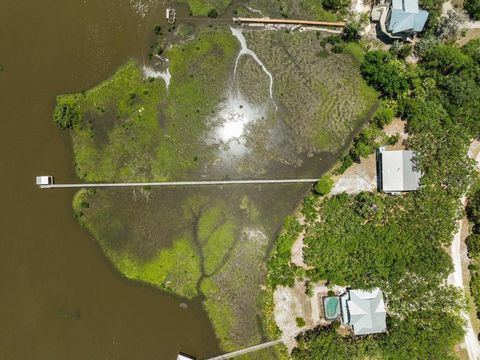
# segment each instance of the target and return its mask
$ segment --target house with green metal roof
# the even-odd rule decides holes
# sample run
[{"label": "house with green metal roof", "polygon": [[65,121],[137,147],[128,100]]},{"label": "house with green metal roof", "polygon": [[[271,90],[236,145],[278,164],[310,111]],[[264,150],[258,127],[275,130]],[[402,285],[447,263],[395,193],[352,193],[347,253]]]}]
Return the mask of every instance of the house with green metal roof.
[{"label": "house with green metal roof", "polygon": [[386,323],[386,309],[382,291],[377,288],[370,291],[356,290],[348,289],[344,294],[340,296],[342,322],[351,327],[355,335],[367,335],[386,332],[387,328]]}]

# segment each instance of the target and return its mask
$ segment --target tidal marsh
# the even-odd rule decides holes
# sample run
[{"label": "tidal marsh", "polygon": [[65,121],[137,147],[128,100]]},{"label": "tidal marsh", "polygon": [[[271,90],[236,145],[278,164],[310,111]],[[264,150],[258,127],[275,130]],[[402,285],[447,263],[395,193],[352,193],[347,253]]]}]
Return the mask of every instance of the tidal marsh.
[{"label": "tidal marsh", "polygon": [[[84,93],[58,97],[58,104],[65,100],[77,103],[81,120],[71,131],[78,176],[88,181],[123,181],[266,177],[318,177],[330,167],[375,104],[376,93],[369,89],[360,77],[358,61],[348,52],[319,57],[318,52],[325,51],[315,33],[297,33],[244,31],[248,47],[257,54],[265,69],[247,53],[240,58],[235,81],[233,75],[236,57],[241,45],[226,26],[198,29],[194,38],[171,45],[165,52],[171,76],[169,90],[161,79],[145,78],[139,65],[131,62],[120,69],[111,79]],[[308,190],[308,185],[274,185],[245,187],[145,189],[111,189],[77,192],[73,204],[76,217],[91,233],[115,267],[127,278],[137,280],[187,299],[201,298],[224,350],[231,350],[258,343],[266,337],[262,301],[265,294],[261,286],[265,283],[266,263],[274,239],[286,217]],[[222,130],[231,120],[237,129],[240,120],[242,128],[231,137],[221,138]],[[273,102],[269,94],[270,80],[264,69],[271,73]],[[235,111],[227,106],[233,98]]]}]

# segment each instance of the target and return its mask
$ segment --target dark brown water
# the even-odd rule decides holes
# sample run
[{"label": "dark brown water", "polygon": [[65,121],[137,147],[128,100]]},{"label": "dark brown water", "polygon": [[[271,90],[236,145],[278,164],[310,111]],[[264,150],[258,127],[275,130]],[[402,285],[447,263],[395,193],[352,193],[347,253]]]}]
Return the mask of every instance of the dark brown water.
[{"label": "dark brown water", "polygon": [[218,345],[209,321],[198,303],[190,303],[186,310],[179,307],[180,300],[121,278],[108,263],[92,238],[72,217],[71,203],[73,191],[39,191],[34,184],[34,176],[46,173],[53,174],[64,181],[74,181],[74,175],[70,141],[66,135],[55,128],[51,120],[56,95],[86,89],[111,76],[115,69],[130,58],[142,58],[150,40],[151,27],[164,17],[162,6],[142,17],[133,5],[138,1],[122,0],[53,0],[33,1],[2,0],[0,11],[0,74],[0,188],[2,203],[0,215],[0,359],[174,359],[179,350],[201,357],[219,353]]}]

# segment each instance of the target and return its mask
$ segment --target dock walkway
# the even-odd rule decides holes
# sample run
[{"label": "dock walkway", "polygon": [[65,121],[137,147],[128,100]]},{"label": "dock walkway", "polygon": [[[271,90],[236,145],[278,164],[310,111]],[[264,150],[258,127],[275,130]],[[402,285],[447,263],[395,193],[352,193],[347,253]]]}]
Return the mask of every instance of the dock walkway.
[{"label": "dock walkway", "polygon": [[240,350],[228,353],[222,355],[207,359],[205,360],[224,360],[232,358],[238,356],[247,354],[256,351],[270,347],[282,343],[281,339],[277,340],[264,343],[250,347]]},{"label": "dock walkway", "polygon": [[166,182],[148,182],[114,183],[84,183],[58,184],[54,183],[44,184],[38,184],[39,187],[43,189],[62,188],[105,188],[128,187],[157,187],[161,186],[163,187],[186,186],[204,186],[211,185],[209,186],[220,185],[240,185],[283,184],[306,183],[315,183],[319,179],[258,179],[254,180],[230,180],[198,181],[188,181]]}]

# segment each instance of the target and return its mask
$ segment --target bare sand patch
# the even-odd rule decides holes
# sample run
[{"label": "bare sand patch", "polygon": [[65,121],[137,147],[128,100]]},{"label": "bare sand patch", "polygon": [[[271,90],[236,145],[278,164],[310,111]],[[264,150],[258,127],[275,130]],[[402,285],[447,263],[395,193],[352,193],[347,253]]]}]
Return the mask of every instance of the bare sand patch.
[{"label": "bare sand patch", "polygon": [[[297,344],[295,337],[302,332],[320,326],[327,326],[332,322],[325,320],[323,308],[322,298],[328,295],[328,291],[332,290],[337,294],[343,293],[345,289],[341,287],[335,286],[331,289],[326,286],[324,282],[316,283],[312,285],[311,295],[307,294],[305,282],[298,280],[292,288],[282,286],[278,286],[274,293],[274,316],[276,324],[282,332],[282,339],[287,348],[290,353]],[[300,328],[297,324],[296,318],[301,318],[305,321],[305,325]]]},{"label": "bare sand patch", "polygon": [[334,178],[335,184],[331,192],[332,196],[344,192],[351,194],[357,193],[363,191],[375,191],[377,187],[376,166],[376,157],[374,153],[368,157],[363,159],[362,158],[360,163],[355,163],[342,174]]},{"label": "bare sand patch", "polygon": [[389,146],[388,149],[391,150],[401,150],[405,148],[404,143],[405,145],[405,141],[408,137],[408,135],[405,131],[405,128],[406,122],[399,118],[395,118],[391,123],[385,126],[383,130],[386,135],[389,136],[393,136],[397,134],[400,136],[398,142],[394,145]]}]

